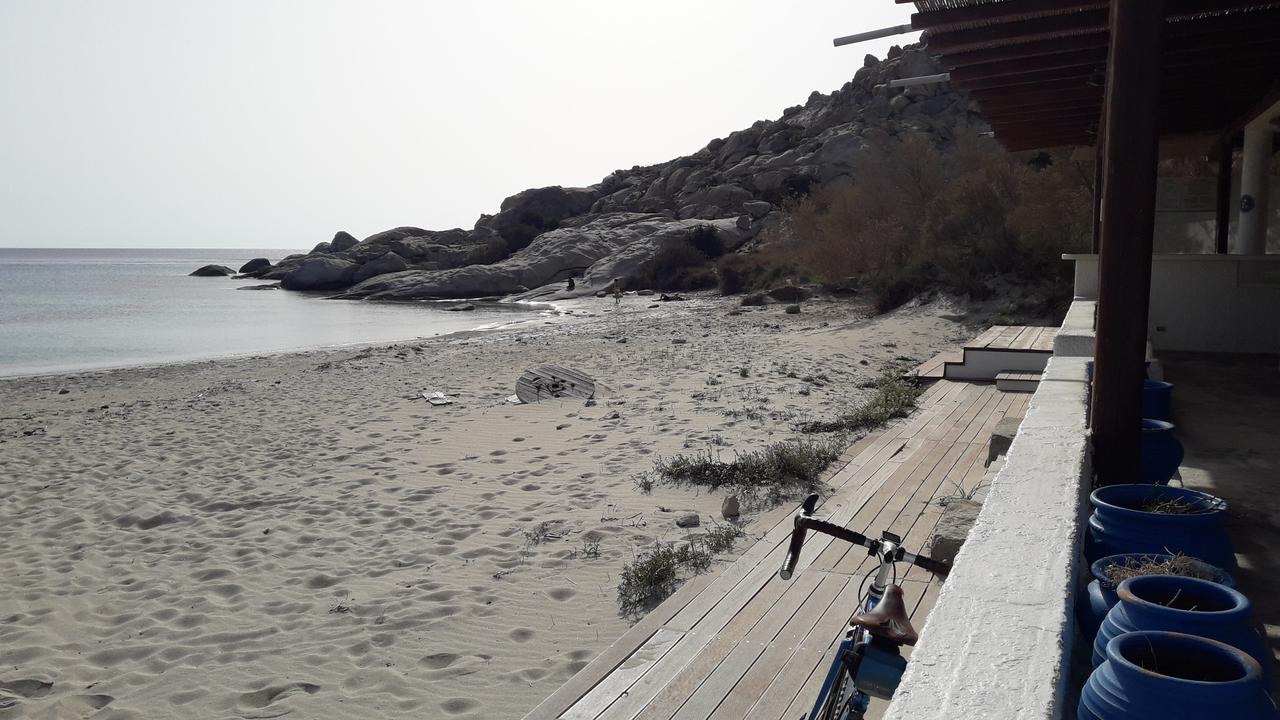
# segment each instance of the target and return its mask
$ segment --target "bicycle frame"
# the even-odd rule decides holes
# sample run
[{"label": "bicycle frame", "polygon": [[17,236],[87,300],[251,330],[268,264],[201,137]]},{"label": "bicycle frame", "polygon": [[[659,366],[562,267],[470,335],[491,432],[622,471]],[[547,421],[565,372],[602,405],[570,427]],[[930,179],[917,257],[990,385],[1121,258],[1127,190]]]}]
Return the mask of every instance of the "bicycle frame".
[{"label": "bicycle frame", "polygon": [[[832,713],[847,707],[854,713],[853,718],[859,718],[868,710],[871,697],[890,698],[897,684],[897,677],[892,677],[894,669],[899,676],[902,668],[896,667],[890,668],[890,678],[868,666],[869,672],[862,672],[871,652],[900,658],[896,644],[885,642],[877,643],[878,647],[872,649],[873,638],[861,627],[851,623],[846,626],[844,637],[837,649],[836,655],[808,720],[838,720]],[[881,562],[866,596],[861,602],[861,611],[872,611],[883,598],[892,575],[901,539],[885,531],[880,547],[875,553]],[[849,700],[835,703],[825,709],[829,712],[824,716],[824,706],[844,671],[856,681],[851,684],[854,693]],[[877,657],[872,661],[883,666],[885,658]]]},{"label": "bicycle frame", "polygon": [[[869,634],[862,626],[853,624],[852,618],[808,720],[859,720],[865,713],[872,697],[887,699],[892,697],[906,664],[900,653],[901,643]],[[889,588],[897,561],[905,561],[937,574],[945,574],[947,568],[942,563],[905,551],[901,538],[886,530],[878,540],[872,540],[858,532],[812,517],[819,497],[811,494],[805,501],[795,519],[789,548],[780,573],[782,579],[789,579],[796,568],[807,531],[814,530],[856,545],[867,547],[870,555],[878,559],[879,564],[865,598],[860,598],[862,612],[870,612],[880,604]],[[829,702],[832,692],[840,695]]]}]

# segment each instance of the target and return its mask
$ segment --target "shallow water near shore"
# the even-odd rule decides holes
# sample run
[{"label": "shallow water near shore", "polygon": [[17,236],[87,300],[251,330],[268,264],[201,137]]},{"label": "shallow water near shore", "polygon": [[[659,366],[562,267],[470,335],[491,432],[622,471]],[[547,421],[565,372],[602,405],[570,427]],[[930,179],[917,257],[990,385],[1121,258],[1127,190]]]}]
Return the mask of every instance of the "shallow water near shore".
[{"label": "shallow water near shore", "polygon": [[449,312],[443,309],[454,303],[391,304],[336,300],[278,290],[239,290],[265,281],[188,277],[188,273],[205,264],[223,264],[235,269],[253,257],[268,257],[275,262],[292,250],[38,249],[0,248],[0,377],[89,370],[419,338],[492,326],[537,317],[538,307],[479,303],[473,312]]}]

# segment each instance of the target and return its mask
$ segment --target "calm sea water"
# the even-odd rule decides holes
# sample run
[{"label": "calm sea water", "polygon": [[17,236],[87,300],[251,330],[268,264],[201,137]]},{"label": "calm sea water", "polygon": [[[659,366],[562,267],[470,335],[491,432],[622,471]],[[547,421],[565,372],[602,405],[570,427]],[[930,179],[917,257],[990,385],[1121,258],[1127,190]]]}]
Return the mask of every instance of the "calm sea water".
[{"label": "calm sea water", "polygon": [[249,291],[236,288],[261,281],[187,277],[190,272],[203,264],[216,263],[236,268],[255,256],[277,260],[293,250],[68,250],[0,249],[0,376],[8,376],[96,369],[360,343],[405,340],[459,331],[536,316],[536,311],[528,306],[505,309],[481,306],[476,312],[447,312],[434,303],[397,304],[331,300],[279,290]]}]

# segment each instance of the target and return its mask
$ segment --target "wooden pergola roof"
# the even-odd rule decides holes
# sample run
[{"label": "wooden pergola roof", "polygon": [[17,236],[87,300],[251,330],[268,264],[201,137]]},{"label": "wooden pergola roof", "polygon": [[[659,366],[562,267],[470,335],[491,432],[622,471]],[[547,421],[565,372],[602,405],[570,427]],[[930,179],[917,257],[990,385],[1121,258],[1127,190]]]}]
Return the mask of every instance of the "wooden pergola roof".
[{"label": "wooden pergola roof", "polygon": [[[1076,0],[914,0],[913,28],[925,31],[928,48],[950,73],[951,80],[974,96],[998,140],[1011,150],[1094,144],[1098,135],[1104,98],[1109,42],[1109,2]],[[1280,0],[1166,0],[1159,111],[1161,135],[1223,131],[1236,125],[1280,79]]]}]

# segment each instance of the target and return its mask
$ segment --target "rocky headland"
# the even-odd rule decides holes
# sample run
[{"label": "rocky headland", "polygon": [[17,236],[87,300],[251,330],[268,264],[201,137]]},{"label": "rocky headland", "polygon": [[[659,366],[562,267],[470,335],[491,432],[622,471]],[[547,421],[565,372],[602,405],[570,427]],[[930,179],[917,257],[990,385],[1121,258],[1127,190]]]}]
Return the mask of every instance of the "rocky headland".
[{"label": "rocky headland", "polygon": [[[921,48],[893,48],[884,61],[868,56],[851,81],[832,94],[812,93],[805,104],[787,108],[777,120],[764,120],[711,142],[695,153],[659,164],[616,171],[597,184],[583,188],[547,187],[526,190],[503,200],[498,213],[481,217],[472,229],[429,230],[402,226],[359,240],[343,230],[305,254],[291,255],[272,265],[256,258],[238,276],[278,281],[285,290],[320,291],[351,299],[406,300],[520,295],[524,298],[560,299],[596,293],[615,279],[643,276],[666,241],[708,225],[728,252],[750,247],[753,238],[779,220],[777,211],[787,199],[832,183],[849,181],[856,161],[876,137],[922,133],[945,145],[958,129],[985,125],[971,100],[948,83],[895,89],[887,87],[889,80],[938,73],[939,67]],[[574,291],[565,290],[565,279],[578,278]]]}]

